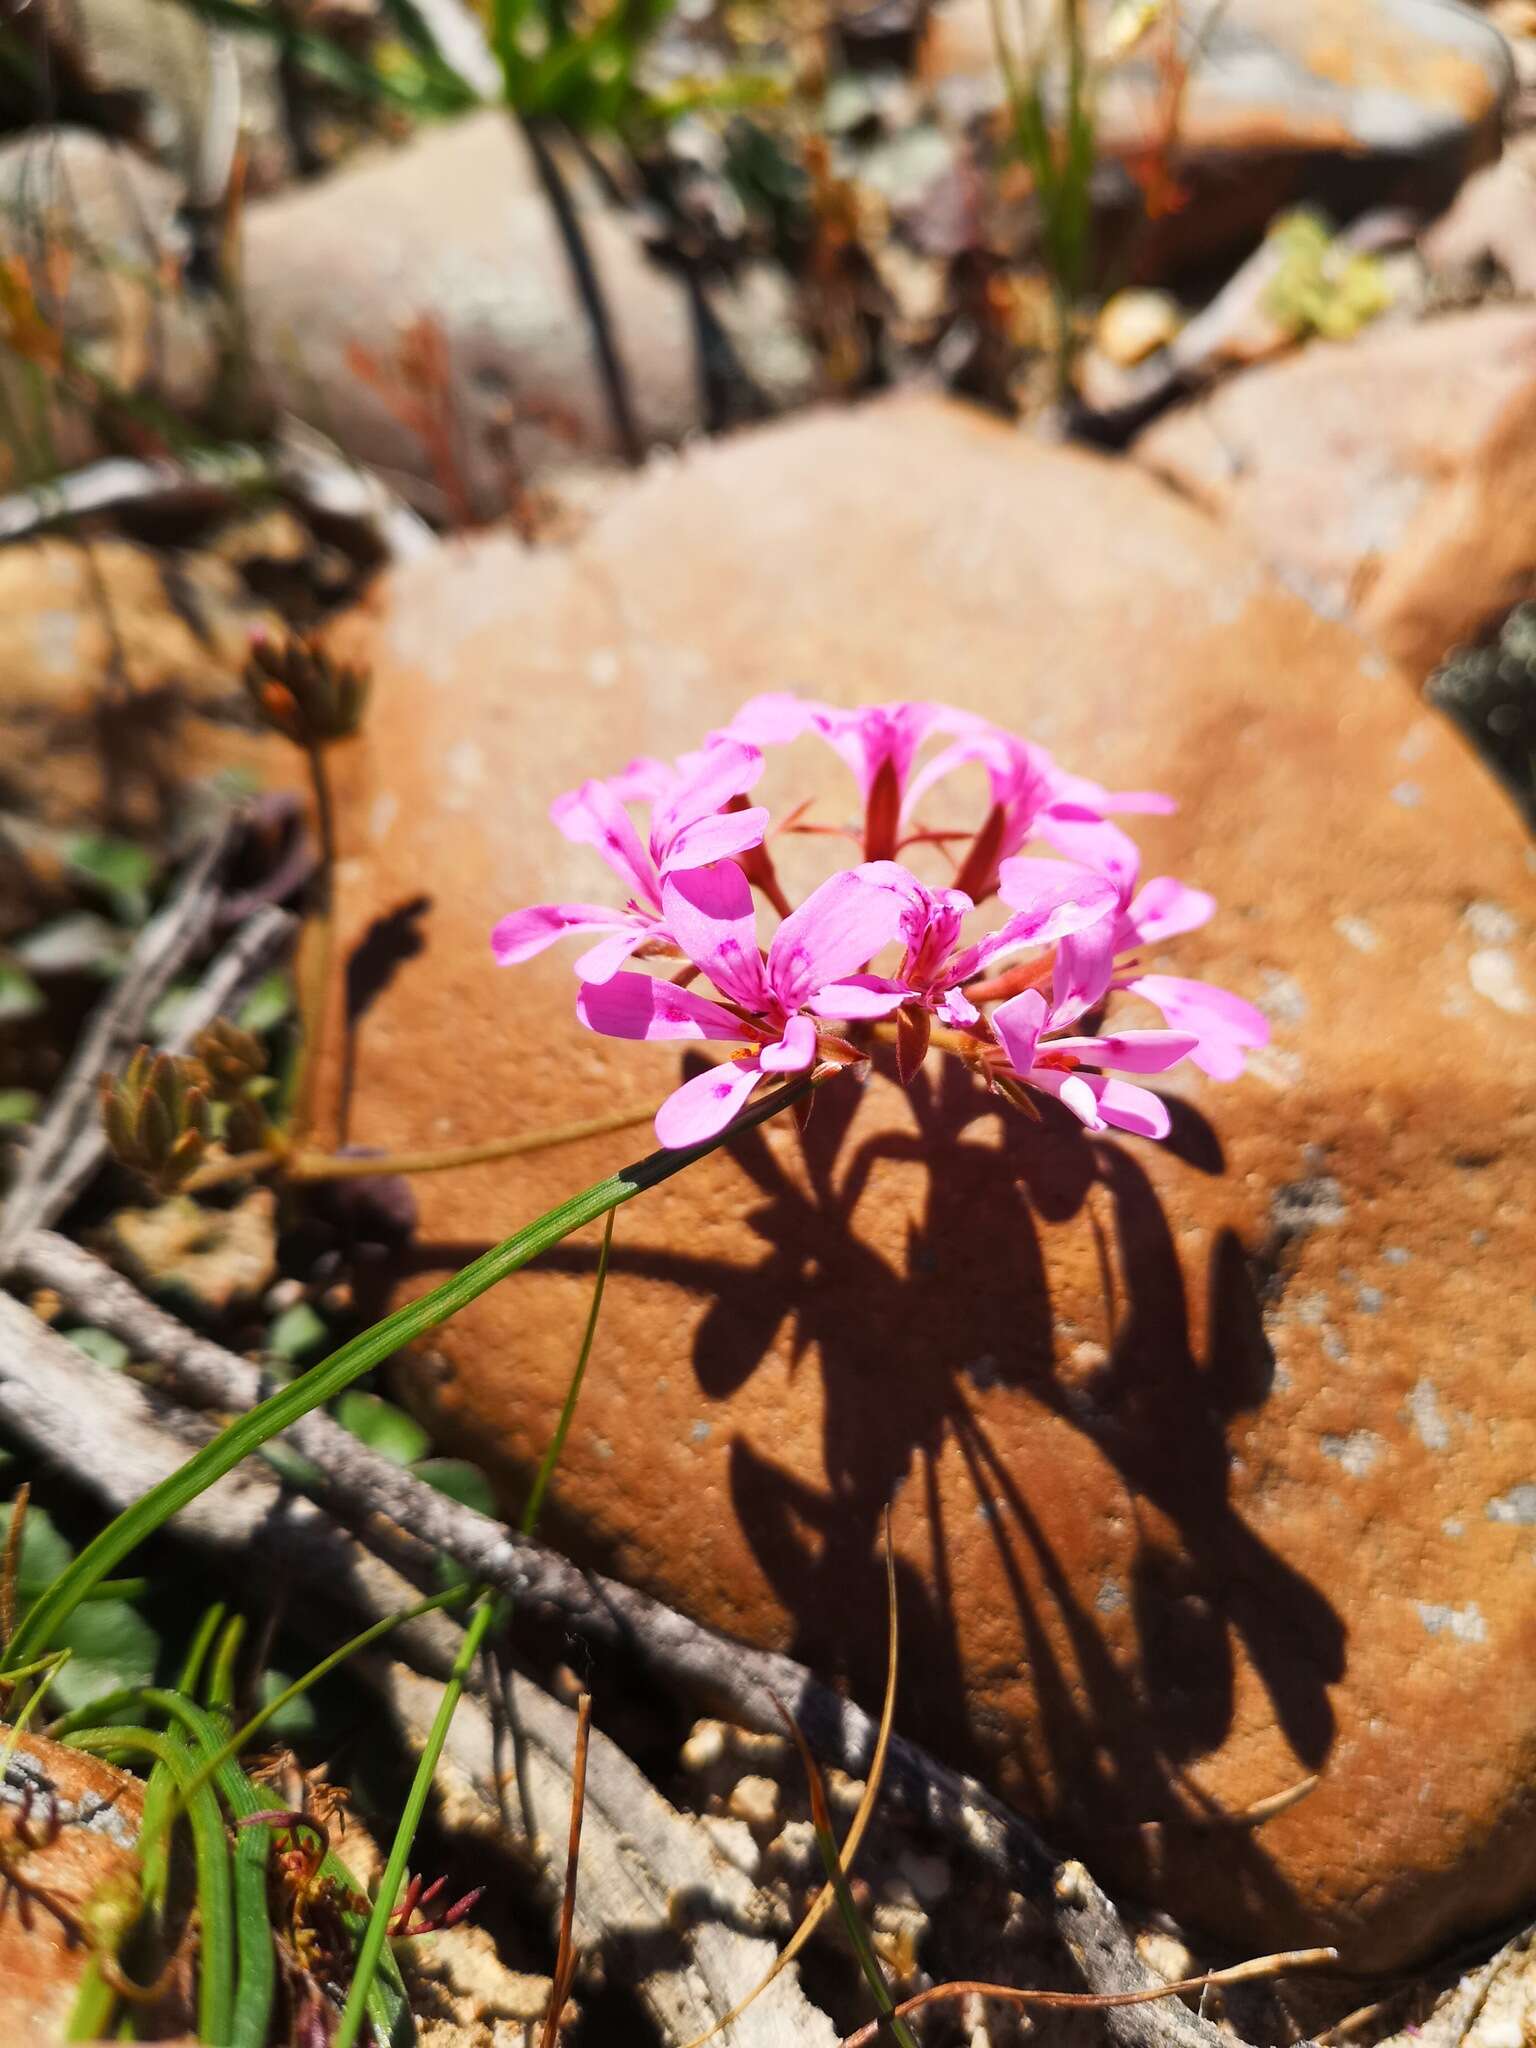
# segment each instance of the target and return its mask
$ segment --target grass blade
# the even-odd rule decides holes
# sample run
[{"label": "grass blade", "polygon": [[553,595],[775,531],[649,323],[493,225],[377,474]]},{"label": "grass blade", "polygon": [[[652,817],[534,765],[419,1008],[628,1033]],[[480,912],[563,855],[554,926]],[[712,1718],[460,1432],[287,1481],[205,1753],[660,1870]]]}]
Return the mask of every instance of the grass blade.
[{"label": "grass blade", "polygon": [[544,1497],[565,1445],[586,1371],[598,1323],[604,1293],[612,1242],[614,1213],[611,1209],[607,1215],[595,1278],[591,1305],[575,1370],[568,1388],[556,1428],[543,1456],[521,1520],[521,1534],[531,1538],[535,1532]]},{"label": "grass blade", "polygon": [[817,1082],[808,1078],[788,1085],[745,1113],[716,1138],[682,1151],[660,1151],[566,1200],[498,1244],[443,1283],[359,1335],[233,1423],[97,1535],[31,1607],[0,1658],[0,1674],[35,1656],[85,1596],[146,1538],[251,1453],[398,1351],[447,1319],[560,1240],[718,1149],[733,1137],[803,1099]]},{"label": "grass blade", "polygon": [[485,1591],[472,1613],[417,1766],[357,1956],[353,1980],[331,2048],[354,2048],[367,2015],[369,1996],[387,1938],[390,1917],[400,1895],[411,1847],[421,1820],[453,1716],[471,1668],[501,1603]]}]

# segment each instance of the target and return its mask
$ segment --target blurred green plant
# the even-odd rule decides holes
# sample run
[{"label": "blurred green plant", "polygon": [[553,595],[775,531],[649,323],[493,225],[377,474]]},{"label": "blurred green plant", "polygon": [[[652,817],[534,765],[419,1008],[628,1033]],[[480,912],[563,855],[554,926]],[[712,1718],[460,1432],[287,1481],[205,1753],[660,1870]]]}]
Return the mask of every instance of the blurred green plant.
[{"label": "blurred green plant", "polygon": [[1277,256],[1277,267],[1265,294],[1265,309],[1287,332],[1298,338],[1314,335],[1331,340],[1347,340],[1391,306],[1392,292],[1379,258],[1354,249],[1337,237],[1329,221],[1314,209],[1300,208],[1279,217],[1271,226],[1266,240]]}]

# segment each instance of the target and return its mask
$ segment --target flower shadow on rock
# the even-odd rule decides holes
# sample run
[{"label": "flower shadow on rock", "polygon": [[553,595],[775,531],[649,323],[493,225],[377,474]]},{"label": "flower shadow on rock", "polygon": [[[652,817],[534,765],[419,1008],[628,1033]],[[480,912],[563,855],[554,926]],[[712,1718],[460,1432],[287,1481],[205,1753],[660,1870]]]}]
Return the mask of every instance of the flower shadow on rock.
[{"label": "flower shadow on rock", "polygon": [[[1232,1232],[1218,1235],[1208,1268],[1207,1356],[1194,1354],[1184,1279],[1163,1205],[1130,1145],[1095,1140],[1054,1103],[1028,1125],[950,1063],[907,1089],[918,1129],[850,1144],[860,1091],[847,1085],[823,1091],[801,1140],[806,1186],[788,1177],[761,1131],[742,1132],[730,1153],[764,1198],[743,1220],[762,1238],[763,1257],[749,1269],[648,1246],[616,1246],[612,1270],[683,1289],[708,1301],[692,1354],[701,1393],[717,1403],[740,1391],[788,1331],[795,1369],[814,1354],[823,1373],[823,1475],[811,1477],[741,1430],[730,1446],[731,1504],[759,1565],[794,1622],[793,1652],[820,1674],[845,1676],[861,1700],[878,1700],[886,1648],[881,1527],[886,1504],[906,1486],[920,1489],[928,1569],[898,1563],[904,1644],[898,1726],[999,1782],[1069,1844],[1109,1855],[1124,1882],[1154,1890],[1166,1858],[1212,1852],[1207,1827],[1220,1824],[1195,1768],[1231,1731],[1239,1638],[1304,1775],[1324,1765],[1335,1729],[1327,1688],[1343,1675],[1345,1630],[1331,1603],[1245,1523],[1230,1497],[1228,1424],[1265,1401],[1273,1366],[1245,1253]],[[1051,1475],[1023,1471],[996,1442],[974,1394],[997,1385],[1027,1397],[1086,1434],[1118,1475],[1135,1548],[1125,1588],[1136,1653],[1128,1661],[1053,1544]],[[948,1443],[959,1450],[1019,1622],[1045,1770],[995,1729],[970,1726],[951,1590],[955,1482],[939,1478]],[[1097,1242],[1112,1342],[1087,1381],[1062,1369],[1040,1229],[1085,1214]],[[893,1160],[926,1170],[926,1210],[894,1253],[870,1243],[879,1221],[858,1213],[878,1169]],[[1221,1853],[1255,1892],[1279,1908],[1286,1896],[1254,1832],[1224,1825]],[[1168,1148],[1199,1172],[1222,1171],[1220,1143],[1198,1111],[1175,1101]],[[564,1245],[550,1262],[583,1271],[590,1255]]]}]

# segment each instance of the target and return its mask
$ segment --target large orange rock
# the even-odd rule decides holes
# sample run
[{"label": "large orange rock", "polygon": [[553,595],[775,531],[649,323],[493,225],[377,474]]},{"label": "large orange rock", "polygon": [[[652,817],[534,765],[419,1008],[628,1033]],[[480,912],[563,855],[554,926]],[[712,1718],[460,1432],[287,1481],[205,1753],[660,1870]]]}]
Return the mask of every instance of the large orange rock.
[{"label": "large orange rock", "polygon": [[[486,934],[507,907],[596,889],[601,871],[545,822],[552,795],[639,752],[680,750],[754,690],[795,682],[847,704],[932,692],[1009,722],[1110,785],[1178,790],[1179,816],[1139,822],[1148,860],[1220,893],[1221,915],[1176,957],[1268,1007],[1275,1041],[1235,1086],[1184,1085],[1173,1142],[1108,1144],[1002,1112],[938,1059],[911,1094],[883,1074],[826,1090],[803,1142],[788,1119],[742,1139],[620,1213],[605,1321],[557,1482],[554,1527],[577,1548],[715,1625],[804,1656],[877,1698],[884,1656],[880,1518],[891,1499],[905,1624],[900,1725],[986,1773],[1105,1874],[1244,1944],[1336,1937],[1351,1965],[1391,1964],[1508,1913],[1536,1891],[1536,1570],[1529,1145],[1536,1118],[1532,879],[1511,814],[1452,735],[1359,640],[1276,586],[1243,548],[1133,467],[1039,445],[946,403],[908,399],[759,432],[644,477],[566,554],[489,537],[396,574],[346,636],[378,669],[339,909],[357,996],[348,1137],[377,1147],[460,1143],[657,1099],[679,1076],[677,1053],[588,1037],[574,1022],[568,957],[494,971]],[[550,1435],[575,1357],[597,1249],[588,1233],[456,1318],[408,1371],[415,1398],[517,1498]],[[413,1290],[647,1145],[646,1131],[422,1182]],[[771,801],[840,788],[816,748],[772,763]],[[1317,1788],[1260,1830],[1240,1816],[1315,1772]]]},{"label": "large orange rock", "polygon": [[7,1758],[0,1795],[0,1879],[4,1882],[5,1910],[0,1915],[0,2037],[12,2048],[53,2048],[62,2041],[91,1952],[80,1923],[119,1886],[133,1883],[137,1860],[134,1848],[142,1812],[142,1782],[98,1759],[41,1738],[4,1729],[2,1739],[16,1748]]},{"label": "large orange rock", "polygon": [[1489,305],[1408,327],[1378,329],[1344,343],[1318,341],[1289,358],[1246,371],[1151,425],[1136,442],[1137,458],[1246,534],[1271,564],[1325,610],[1355,616],[1376,641],[1420,678],[1461,641],[1482,639],[1531,590],[1536,574],[1536,540],[1527,511],[1536,487],[1536,308]]}]

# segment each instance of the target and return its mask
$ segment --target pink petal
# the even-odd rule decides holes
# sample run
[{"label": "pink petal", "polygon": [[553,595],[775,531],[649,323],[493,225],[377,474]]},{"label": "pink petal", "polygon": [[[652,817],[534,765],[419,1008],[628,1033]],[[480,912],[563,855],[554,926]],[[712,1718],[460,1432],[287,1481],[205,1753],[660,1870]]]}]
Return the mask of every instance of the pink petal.
[{"label": "pink petal", "polygon": [[655,933],[636,928],[622,931],[602,940],[579,957],[575,963],[575,973],[582,983],[601,983],[611,979],[642,944],[652,937],[661,935],[659,926]]},{"label": "pink petal", "polygon": [[757,747],[790,743],[809,729],[815,714],[826,708],[813,700],[804,699],[791,692],[761,693],[748,700],[735,715],[723,735]]},{"label": "pink petal", "polygon": [[1135,886],[1140,862],[1139,850],[1126,833],[1106,821],[1069,806],[1053,805],[1042,812],[1038,820],[1038,832],[1062,855],[1108,877],[1120,892],[1122,902],[1128,899]]},{"label": "pink petal", "polygon": [[682,826],[671,839],[664,852],[658,853],[658,866],[663,879],[669,874],[698,868],[761,845],[768,829],[770,814],[764,807],[752,807],[743,810],[718,813]]},{"label": "pink petal", "polygon": [[655,1132],[662,1147],[679,1151],[713,1138],[730,1123],[762,1076],[757,1059],[731,1060],[685,1082],[664,1101],[655,1118]]},{"label": "pink petal", "polygon": [[757,943],[755,906],[750,885],[740,867],[729,860],[667,876],[662,889],[666,928],[687,955],[729,999],[754,1012],[767,1008],[770,999]]},{"label": "pink petal", "polygon": [[1095,1006],[1108,991],[1113,971],[1116,932],[1114,920],[1105,917],[1060,941],[1054,965],[1051,1018],[1054,1025],[1070,1024]]},{"label": "pink petal", "polygon": [[745,1041],[749,1035],[742,1021],[719,1005],[671,983],[637,972],[620,972],[605,982],[582,984],[575,1007],[580,1021],[595,1032],[624,1039],[648,1041],[686,1039]]},{"label": "pink petal", "polygon": [[[569,933],[587,931],[627,933],[635,928],[611,907],[574,903],[535,906],[509,914],[498,922],[492,934],[492,953],[498,965],[521,964]],[[639,932],[636,943],[646,934]]]},{"label": "pink petal", "polygon": [[955,1028],[963,1029],[978,1023],[981,1011],[958,989],[950,989],[935,1005],[935,1014],[944,1022]]},{"label": "pink petal", "polygon": [[992,1023],[1015,1074],[1028,1076],[1036,1056],[1038,1041],[1048,1013],[1045,997],[1037,990],[1030,989],[1002,1004],[993,1012]]},{"label": "pink petal", "polygon": [[1177,810],[1177,802],[1171,797],[1155,791],[1114,792],[1087,778],[1057,772],[1054,781],[1059,802],[1101,815],[1112,814],[1171,814]]},{"label": "pink petal", "polygon": [[799,1072],[810,1066],[815,1059],[817,1040],[815,1027],[809,1018],[802,1015],[789,1019],[781,1041],[764,1045],[759,1056],[759,1063],[765,1072]]},{"label": "pink petal", "polygon": [[1165,1071],[1193,1052],[1199,1041],[1194,1033],[1187,1031],[1132,1030],[1123,1033],[1098,1036],[1052,1038],[1045,1049],[1051,1052],[1066,1052],[1095,1065],[1118,1068],[1126,1071],[1152,1073]]},{"label": "pink petal", "polygon": [[824,883],[780,925],[769,947],[767,977],[785,1010],[799,1009],[813,991],[830,981],[840,981],[863,968],[872,957],[898,936],[910,889],[910,877],[896,863],[876,861],[842,871]]},{"label": "pink petal", "polygon": [[1210,920],[1216,909],[1216,899],[1206,892],[1182,884],[1169,875],[1150,879],[1140,890],[1129,905],[1126,918],[1133,931],[1132,944],[1153,944],[1198,928]]},{"label": "pink petal", "polygon": [[659,899],[659,882],[650,858],[622,802],[607,784],[591,779],[578,789],[559,798],[551,806],[550,817],[565,837],[575,843],[593,845],[624,884],[641,900],[655,906]]},{"label": "pink petal", "polygon": [[609,787],[622,802],[644,802],[654,804],[664,801],[678,784],[678,770],[655,757],[636,757],[619,774],[607,779]]},{"label": "pink petal", "polygon": [[1166,1136],[1172,1124],[1166,1103],[1150,1090],[1106,1076],[1038,1067],[1028,1075],[1030,1085],[1055,1096],[1090,1129],[1099,1130],[1111,1125],[1144,1137],[1159,1139]]},{"label": "pink petal", "polygon": [[870,975],[859,975],[827,983],[807,997],[806,1008],[819,1017],[852,1021],[858,1019],[877,1019],[889,1016],[914,994],[913,990],[901,983],[885,977]]},{"label": "pink petal", "polygon": [[[651,852],[663,867],[682,833],[720,812],[734,798],[749,789],[760,777],[764,766],[762,752],[735,739],[722,738],[679,761],[674,787],[656,807],[652,823]],[[674,867],[684,864],[673,859]],[[688,864],[701,865],[700,859]]]},{"label": "pink petal", "polygon": [[1188,1057],[1214,1080],[1235,1079],[1243,1070],[1245,1049],[1261,1047],[1269,1042],[1269,1023],[1255,1007],[1225,989],[1204,982],[1154,974],[1135,977],[1124,986],[1154,1004],[1172,1027],[1193,1032],[1199,1041]]},{"label": "pink petal", "polygon": [[1045,859],[1017,858],[1004,861],[1000,870],[1000,893],[1005,903],[1015,906],[1015,913],[998,932],[957,956],[949,969],[954,980],[963,982],[1003,951],[1019,945],[1055,943],[1108,917],[1119,901],[1117,889],[1106,877],[1074,864]]}]

